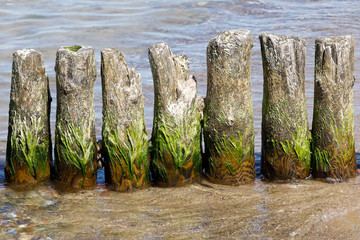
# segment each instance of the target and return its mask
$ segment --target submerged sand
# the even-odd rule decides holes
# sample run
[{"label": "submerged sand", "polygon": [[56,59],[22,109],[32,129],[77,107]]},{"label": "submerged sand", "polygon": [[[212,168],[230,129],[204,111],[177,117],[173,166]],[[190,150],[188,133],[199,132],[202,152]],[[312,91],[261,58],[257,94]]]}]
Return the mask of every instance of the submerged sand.
[{"label": "submerged sand", "polygon": [[360,239],[360,177],[345,182],[332,184],[313,180],[304,180],[288,183],[269,183],[257,179],[253,184],[234,187],[212,184],[204,180],[192,185],[176,188],[152,188],[126,193],[110,191],[103,185],[98,185],[95,189],[64,193],[59,192],[49,185],[44,184],[31,190],[21,190],[8,187],[0,189],[0,203],[1,239],[112,239],[304,239]]}]

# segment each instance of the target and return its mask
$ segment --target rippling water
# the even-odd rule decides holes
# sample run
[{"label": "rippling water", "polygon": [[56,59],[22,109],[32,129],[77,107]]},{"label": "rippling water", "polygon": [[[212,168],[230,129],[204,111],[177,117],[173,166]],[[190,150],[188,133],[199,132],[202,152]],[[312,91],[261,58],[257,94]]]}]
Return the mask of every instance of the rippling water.
[{"label": "rippling water", "polygon": [[[47,73],[50,78],[51,91],[53,98],[51,121],[54,130],[56,96],[54,67],[56,50],[63,45],[89,45],[95,47],[98,72],[100,68],[100,52],[102,48],[113,47],[122,50],[129,65],[135,68],[142,76],[147,130],[151,132],[153,109],[153,91],[152,78],[147,56],[147,49],[149,45],[164,41],[168,43],[175,54],[185,54],[189,56],[191,72],[197,77],[199,94],[205,97],[206,89],[206,48],[209,40],[222,31],[243,28],[247,28],[252,32],[255,42],[252,54],[252,86],[256,139],[256,152],[260,152],[260,136],[262,89],[262,67],[258,35],[263,32],[298,36],[307,40],[306,76],[306,91],[309,120],[311,124],[313,100],[314,42],[317,37],[351,35],[360,43],[360,1],[320,0],[240,0],[216,1],[176,0],[158,1],[153,0],[95,1],[2,0],[0,4],[0,215],[1,229],[0,238],[75,238],[143,238],[147,239],[164,238],[168,239],[209,238],[335,238],[340,237],[358,239],[360,235],[359,200],[359,177],[348,182],[334,185],[313,181],[303,181],[285,184],[275,184],[265,183],[257,179],[255,183],[247,186],[231,187],[213,185],[204,181],[191,186],[173,189],[150,189],[126,194],[108,191],[103,185],[103,173],[99,174],[98,185],[95,189],[73,193],[59,193],[46,184],[31,190],[17,189],[6,187],[4,181],[5,149],[7,132],[12,53],[18,49],[33,48],[43,53]],[[360,87],[357,80],[354,91],[356,151],[360,149]],[[99,77],[95,89],[96,126],[98,139],[101,134],[101,88]],[[359,47],[355,47],[355,78],[358,78],[360,69]],[[257,153],[257,164],[261,156]]]}]

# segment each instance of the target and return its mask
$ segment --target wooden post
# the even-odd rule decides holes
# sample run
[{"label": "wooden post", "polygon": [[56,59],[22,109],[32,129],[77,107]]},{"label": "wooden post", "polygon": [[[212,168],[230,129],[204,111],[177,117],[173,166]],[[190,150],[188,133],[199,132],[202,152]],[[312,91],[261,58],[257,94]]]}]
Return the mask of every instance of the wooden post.
[{"label": "wooden post", "polygon": [[64,184],[76,187],[82,186],[87,187],[95,185],[97,174],[97,153],[95,132],[94,97],[94,87],[96,76],[94,49],[90,47],[73,46],[71,47],[62,47],[57,51],[55,71],[56,71],[57,93],[57,109],[56,120],[55,143],[55,179]]},{"label": "wooden post", "polygon": [[161,186],[177,186],[192,182],[195,177],[200,173],[201,167],[201,123],[202,113],[199,109],[203,103],[201,102],[202,98],[197,98],[197,84],[195,78],[190,74],[188,58],[184,55],[180,56],[174,56],[166,43],[152,45],[149,49],[149,58],[153,76],[155,97],[154,108],[154,118],[152,136],[152,157],[151,164],[154,181]]},{"label": "wooden post", "polygon": [[149,181],[149,160],[150,160],[146,130],[144,112],[144,98],[142,94],[142,90],[140,74],[136,74],[135,69],[128,67],[123,55],[119,50],[113,49],[104,49],[101,53],[101,68],[103,103],[103,127],[102,131],[103,149],[105,164],[105,173],[107,182],[113,185],[117,190],[124,191],[134,188],[142,188],[148,185]]},{"label": "wooden post", "polygon": [[52,147],[50,133],[50,106],[51,98],[49,88],[49,81],[44,66],[42,54],[38,51],[25,49],[14,52],[13,57],[13,61],[11,87],[9,111],[9,120],[8,137],[6,155],[6,160],[5,175],[7,182],[18,184],[35,183],[50,178],[50,163],[52,156]]},{"label": "wooden post", "polygon": [[355,81],[353,74],[354,66],[354,51],[355,41],[350,35],[345,37],[323,38],[317,39],[315,43],[316,48],[315,57],[315,84],[314,109],[312,131],[312,164],[313,176],[316,178],[326,178],[345,179],[356,176],[357,163],[356,165],[354,134],[353,103],[353,88]]},{"label": "wooden post", "polygon": [[254,150],[254,134],[250,71],[251,71],[250,62],[251,50],[254,44],[252,36],[249,30],[238,30],[234,31],[227,31],[222,33],[210,41],[207,50],[207,61],[208,75],[207,96],[205,100],[204,121],[205,148],[206,150],[206,174],[210,181],[225,184],[234,184],[245,183],[253,181],[255,177]]},{"label": "wooden post", "polygon": [[262,114],[262,145],[261,170],[263,175],[267,178],[271,180],[277,179],[282,180],[297,178],[305,178],[309,175],[310,165],[310,147],[307,115],[305,93],[305,40],[295,37],[273,35],[273,34],[264,33],[259,36],[260,39],[263,63],[264,84]]}]

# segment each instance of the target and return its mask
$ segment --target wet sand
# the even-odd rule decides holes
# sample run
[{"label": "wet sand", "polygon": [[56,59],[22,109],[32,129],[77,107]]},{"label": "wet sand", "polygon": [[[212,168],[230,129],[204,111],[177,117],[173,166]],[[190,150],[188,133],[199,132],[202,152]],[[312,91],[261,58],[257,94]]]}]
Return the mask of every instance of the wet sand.
[{"label": "wet sand", "polygon": [[311,180],[305,180],[288,183],[269,183],[258,179],[252,184],[235,187],[212,184],[203,179],[192,185],[176,188],[154,188],[128,193],[121,193],[107,190],[102,184],[93,190],[83,190],[71,193],[61,193],[48,186],[39,186],[32,190],[21,191],[8,187],[0,189],[0,199],[1,239],[35,239],[48,237],[52,239],[89,239],[360,239],[360,177],[345,182],[333,184]]}]

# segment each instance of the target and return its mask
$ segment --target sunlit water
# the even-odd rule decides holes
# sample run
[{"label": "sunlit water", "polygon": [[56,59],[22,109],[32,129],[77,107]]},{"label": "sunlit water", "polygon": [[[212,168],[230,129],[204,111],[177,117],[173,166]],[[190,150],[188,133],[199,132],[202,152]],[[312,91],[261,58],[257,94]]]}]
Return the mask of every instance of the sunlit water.
[{"label": "sunlit water", "polygon": [[[332,184],[309,180],[290,183],[267,183],[260,180],[259,174],[262,86],[262,67],[258,35],[263,32],[298,36],[307,40],[306,74],[306,91],[309,121],[311,125],[313,100],[314,42],[316,38],[351,34],[360,45],[360,1],[267,0],[199,1],[192,0],[182,1],[169,0],[165,1],[146,0],[120,1],[40,1],[20,1],[2,0],[0,4],[0,229],[0,239],[47,239],[130,239],[170,239],[229,238],[240,239],[289,238],[324,239],[329,238],[360,239],[360,177],[344,183]],[[199,95],[206,96],[206,48],[209,40],[223,30],[246,28],[252,32],[255,42],[252,54],[252,86],[256,140],[257,179],[254,184],[237,187],[214,185],[203,180],[191,186],[167,189],[153,188],[131,193],[120,193],[107,190],[104,184],[103,171],[99,172],[98,184],[96,189],[70,193],[59,192],[47,183],[34,189],[16,189],[6,186],[4,182],[5,149],[7,132],[12,53],[18,49],[33,48],[43,53],[47,73],[50,78],[51,91],[53,98],[51,121],[53,130],[55,122],[56,97],[54,65],[56,50],[63,45],[89,45],[95,48],[98,73],[100,68],[100,52],[102,48],[113,47],[122,50],[129,65],[142,75],[147,131],[151,133],[153,110],[153,83],[147,55],[149,45],[166,41],[175,54],[185,54],[189,57],[191,71],[197,77]],[[356,81],[354,92],[356,151],[360,150],[360,84]],[[101,139],[101,85],[98,77],[95,88],[95,101],[97,137]],[[355,50],[355,79],[360,75],[359,46]]]}]

